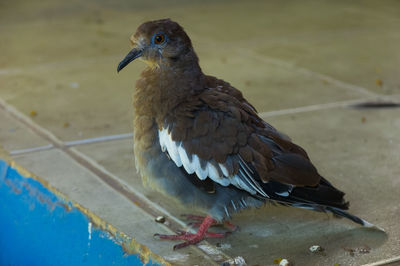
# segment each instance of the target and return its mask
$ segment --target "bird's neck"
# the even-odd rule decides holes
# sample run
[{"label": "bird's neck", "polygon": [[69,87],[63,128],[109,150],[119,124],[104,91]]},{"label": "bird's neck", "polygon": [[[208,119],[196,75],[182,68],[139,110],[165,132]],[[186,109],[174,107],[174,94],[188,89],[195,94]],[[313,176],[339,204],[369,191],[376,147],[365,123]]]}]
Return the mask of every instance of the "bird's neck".
[{"label": "bird's neck", "polygon": [[191,63],[190,61],[179,62],[179,64],[173,64],[154,68],[148,67],[143,71],[139,80],[137,81],[133,99],[134,102],[135,116],[139,116],[144,115],[152,118],[156,121],[161,121],[164,119],[165,115],[172,111],[175,107],[190,97],[199,93],[205,88],[205,75],[203,74],[196,58],[191,57],[194,59]]}]

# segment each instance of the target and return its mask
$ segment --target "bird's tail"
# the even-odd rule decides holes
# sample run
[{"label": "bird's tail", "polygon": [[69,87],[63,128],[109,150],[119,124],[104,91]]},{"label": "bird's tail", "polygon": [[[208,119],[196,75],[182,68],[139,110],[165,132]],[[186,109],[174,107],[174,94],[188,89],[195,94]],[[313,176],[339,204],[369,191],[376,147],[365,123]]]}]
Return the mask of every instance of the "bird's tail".
[{"label": "bird's tail", "polygon": [[280,204],[292,206],[298,208],[313,210],[319,212],[330,212],[339,217],[343,217],[348,219],[367,228],[376,229],[384,232],[386,231],[382,228],[352,214],[342,209],[335,207],[317,204],[309,203],[305,203],[282,201],[278,201]]},{"label": "bird's tail", "polygon": [[264,189],[269,195],[275,195],[269,199],[284,205],[321,212],[330,212],[339,217],[343,217],[363,226],[369,228],[374,228],[383,231],[383,229],[346,211],[349,207],[349,203],[344,200],[344,193],[331,185],[328,181],[321,177],[321,184],[317,187],[296,187],[289,193],[284,196],[274,194],[272,191],[278,191],[280,188],[272,181],[262,185]]},{"label": "bird's tail", "polygon": [[273,181],[270,181],[262,184],[263,190],[270,196],[269,199],[283,205],[312,210],[320,212],[330,212],[337,216],[346,218],[356,223],[368,228],[374,228],[383,231],[383,229],[360,218],[351,214],[346,211],[349,207],[349,202],[345,201],[344,197],[345,193],[337,189],[325,179],[321,176],[320,184],[315,187],[296,187],[292,189],[289,185],[284,184]]},{"label": "bird's tail", "polygon": [[325,206],[325,210],[330,212],[338,216],[343,217],[344,217],[351,220],[356,223],[368,228],[378,229],[379,230],[385,232],[385,230],[384,229],[356,216],[349,213],[348,212],[338,208],[332,207],[327,206],[326,208]]}]

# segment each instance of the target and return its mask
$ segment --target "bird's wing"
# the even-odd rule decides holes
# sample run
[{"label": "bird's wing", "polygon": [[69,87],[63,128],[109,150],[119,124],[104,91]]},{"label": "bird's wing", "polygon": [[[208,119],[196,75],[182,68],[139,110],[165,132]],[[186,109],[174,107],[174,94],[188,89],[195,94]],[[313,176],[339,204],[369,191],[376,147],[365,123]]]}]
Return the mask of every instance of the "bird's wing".
[{"label": "bird's wing", "polygon": [[257,116],[256,110],[243,99],[233,96],[229,92],[220,89],[210,88],[179,105],[166,117],[164,123],[159,128],[159,140],[162,151],[166,152],[178,167],[183,167],[189,175],[195,175],[201,180],[209,179],[223,186],[233,185],[254,195],[269,197],[265,184],[272,182],[278,193],[287,193],[295,186],[316,186],[321,178],[309,160],[303,149],[293,143]]}]

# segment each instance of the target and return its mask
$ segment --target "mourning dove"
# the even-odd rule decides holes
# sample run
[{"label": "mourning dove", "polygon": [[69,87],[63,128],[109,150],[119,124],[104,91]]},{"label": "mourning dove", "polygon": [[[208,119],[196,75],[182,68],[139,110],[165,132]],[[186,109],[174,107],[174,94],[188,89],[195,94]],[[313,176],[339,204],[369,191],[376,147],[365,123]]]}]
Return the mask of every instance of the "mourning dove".
[{"label": "mourning dove", "polygon": [[324,212],[329,212],[349,219],[366,227],[374,227],[370,223],[347,212],[349,204],[344,198],[344,193],[336,188],[318,173],[305,151],[284,134],[280,132],[259,117],[255,108],[245,99],[240,91],[221,79],[204,74],[200,68],[198,58],[192,46],[191,40],[179,24],[169,19],[144,22],[130,39],[133,48],[118,66],[118,72],[138,57],[148,65],[137,82],[133,97],[134,105],[134,150],[136,167],[142,178],[144,184],[205,215],[196,234],[182,233],[178,235],[158,235],[161,239],[184,240],[184,242],[173,247],[178,248],[197,243],[208,237],[222,237],[226,234],[207,232],[210,226],[228,220],[232,214],[247,208],[256,207],[271,201],[284,205]]}]

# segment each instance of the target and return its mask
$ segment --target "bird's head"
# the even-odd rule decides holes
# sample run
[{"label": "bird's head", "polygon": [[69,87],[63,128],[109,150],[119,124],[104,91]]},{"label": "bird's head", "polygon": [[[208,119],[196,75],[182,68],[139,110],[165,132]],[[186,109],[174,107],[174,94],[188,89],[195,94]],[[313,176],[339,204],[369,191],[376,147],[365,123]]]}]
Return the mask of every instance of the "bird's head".
[{"label": "bird's head", "polygon": [[139,26],[135,34],[131,36],[130,40],[133,48],[119,64],[117,70],[118,72],[135,59],[139,58],[150,66],[153,67],[170,67],[188,60],[190,56],[197,58],[193,51],[191,41],[181,26],[177,23],[169,19],[162,19],[153,21],[146,22]]}]

